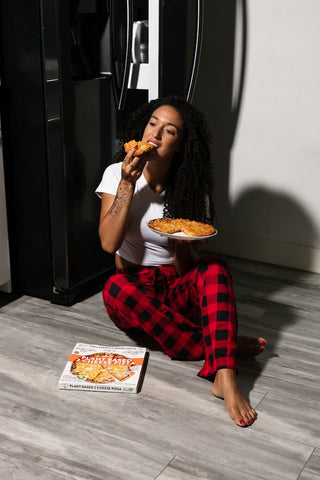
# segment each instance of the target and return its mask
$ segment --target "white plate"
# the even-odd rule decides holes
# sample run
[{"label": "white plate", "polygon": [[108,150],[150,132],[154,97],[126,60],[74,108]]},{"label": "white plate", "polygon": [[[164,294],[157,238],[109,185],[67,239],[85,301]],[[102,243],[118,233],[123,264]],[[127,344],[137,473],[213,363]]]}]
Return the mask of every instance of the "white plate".
[{"label": "white plate", "polygon": [[203,240],[211,238],[216,235],[217,235],[218,231],[216,229],[213,234],[204,236],[189,236],[185,234],[182,232],[173,233],[173,234],[168,233],[160,232],[148,226],[153,232],[158,234],[162,236],[178,240],[191,241],[199,240]]}]

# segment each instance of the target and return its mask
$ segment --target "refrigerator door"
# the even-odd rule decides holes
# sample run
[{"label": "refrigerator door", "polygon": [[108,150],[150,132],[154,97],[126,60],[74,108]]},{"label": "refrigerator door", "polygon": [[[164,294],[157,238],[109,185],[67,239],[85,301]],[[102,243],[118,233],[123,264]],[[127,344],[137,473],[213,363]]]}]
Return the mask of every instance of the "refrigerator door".
[{"label": "refrigerator door", "polygon": [[148,63],[148,29],[149,25],[148,20],[141,20],[133,22],[133,33],[131,54],[132,56],[132,62],[135,64]]},{"label": "refrigerator door", "polygon": [[110,29],[111,37],[111,55],[112,75],[116,101],[117,108],[120,110],[124,110],[130,70],[132,41],[133,19],[133,5],[132,0],[112,0],[111,21]]},{"label": "refrigerator door", "polygon": [[97,42],[94,38],[93,30],[107,22],[108,10],[99,8],[102,2],[97,2],[95,9],[90,2],[87,8],[77,2],[70,2],[69,7],[61,0],[54,6],[50,0],[42,0],[43,49],[45,77],[44,82],[48,180],[48,189],[53,282],[52,289],[52,301],[59,303],[70,303],[81,288],[113,267],[113,256],[106,254],[101,248],[98,232],[100,200],[93,194],[111,155],[113,127],[112,126],[114,105],[111,78],[98,76],[98,67],[94,58]]},{"label": "refrigerator door", "polygon": [[[148,0],[33,0],[27,3],[23,0],[2,0],[0,21],[4,41],[0,48],[3,53],[4,86],[8,89],[8,113],[6,135],[5,175],[8,188],[8,219],[10,248],[12,263],[12,283],[14,291],[47,298],[56,303],[71,304],[80,292],[88,292],[93,284],[101,286],[114,267],[114,256],[102,251],[98,234],[100,201],[94,192],[101,179],[104,170],[111,161],[117,141],[117,135],[129,112],[148,99],[148,91],[127,89],[128,68],[131,61],[132,35],[133,22],[148,18]],[[103,38],[108,38],[104,44],[112,54],[104,56],[101,45]],[[102,59],[109,64],[109,69],[103,70]]]},{"label": "refrigerator door", "polygon": [[160,0],[159,39],[159,96],[165,96],[174,94],[182,96],[191,101],[196,83],[200,55],[203,23],[203,0]]}]

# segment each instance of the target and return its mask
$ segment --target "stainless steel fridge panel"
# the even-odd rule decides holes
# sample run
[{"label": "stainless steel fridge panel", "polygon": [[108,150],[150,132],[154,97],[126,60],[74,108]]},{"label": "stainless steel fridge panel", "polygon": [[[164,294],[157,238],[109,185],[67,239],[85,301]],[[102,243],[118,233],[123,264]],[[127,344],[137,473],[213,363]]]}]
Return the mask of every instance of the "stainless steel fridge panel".
[{"label": "stainless steel fridge panel", "polygon": [[179,95],[189,99],[191,98],[196,80],[197,68],[201,45],[202,19],[202,0],[160,0],[159,43],[159,96]]}]

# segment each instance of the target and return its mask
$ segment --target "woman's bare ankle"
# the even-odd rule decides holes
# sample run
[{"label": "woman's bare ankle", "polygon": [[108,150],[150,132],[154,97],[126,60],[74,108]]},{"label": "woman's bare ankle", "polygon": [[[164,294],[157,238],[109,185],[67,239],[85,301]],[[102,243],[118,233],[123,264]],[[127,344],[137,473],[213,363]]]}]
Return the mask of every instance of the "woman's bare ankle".
[{"label": "woman's bare ankle", "polygon": [[243,396],[236,380],[236,372],[231,369],[222,369],[217,371],[213,385],[211,390],[214,396],[224,399],[229,416],[232,418],[237,425],[242,427],[251,425],[254,421],[256,417],[256,412],[246,400]]}]

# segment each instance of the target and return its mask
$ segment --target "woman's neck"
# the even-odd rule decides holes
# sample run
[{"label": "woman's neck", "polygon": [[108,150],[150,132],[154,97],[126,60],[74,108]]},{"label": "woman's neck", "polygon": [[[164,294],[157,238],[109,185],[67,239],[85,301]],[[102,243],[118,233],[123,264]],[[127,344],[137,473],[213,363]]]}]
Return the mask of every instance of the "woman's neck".
[{"label": "woman's neck", "polygon": [[157,193],[161,193],[166,187],[168,173],[170,169],[170,165],[166,165],[162,164],[161,167],[159,164],[155,165],[156,162],[151,161],[146,163],[146,165],[144,168],[143,173],[146,180],[151,189]]}]

